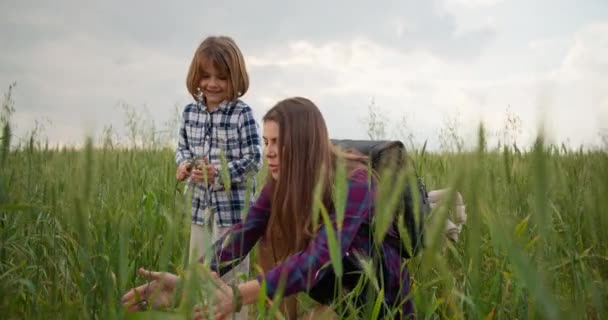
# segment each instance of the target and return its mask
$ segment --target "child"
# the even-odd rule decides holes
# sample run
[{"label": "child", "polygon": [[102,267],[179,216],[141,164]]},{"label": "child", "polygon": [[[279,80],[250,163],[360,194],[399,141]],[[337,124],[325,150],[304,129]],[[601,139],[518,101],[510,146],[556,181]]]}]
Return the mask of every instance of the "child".
[{"label": "child", "polygon": [[[182,181],[188,178],[193,185],[192,212],[192,220],[190,242],[190,262],[201,258],[205,249],[212,243],[204,243],[205,227],[212,229],[212,242],[222,236],[230,227],[241,222],[241,215],[245,207],[245,199],[254,200],[256,180],[255,175],[261,166],[261,148],[259,124],[255,121],[251,107],[239,99],[248,91],[249,81],[242,53],[230,37],[221,36],[206,38],[195,51],[187,78],[187,87],[189,92],[196,101],[186,106],[183,112],[183,118],[179,133],[179,140],[175,158],[177,165],[176,179]],[[227,274],[223,279],[229,282],[235,281],[238,274],[248,272],[249,265],[248,260],[231,274]],[[228,170],[229,182],[223,175],[222,170]],[[239,318],[246,317],[247,311],[240,312]]]}]

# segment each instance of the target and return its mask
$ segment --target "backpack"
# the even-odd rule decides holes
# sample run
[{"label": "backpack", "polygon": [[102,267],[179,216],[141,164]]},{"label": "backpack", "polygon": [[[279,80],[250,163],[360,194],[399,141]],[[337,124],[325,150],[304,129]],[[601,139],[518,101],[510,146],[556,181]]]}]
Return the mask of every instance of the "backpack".
[{"label": "backpack", "polygon": [[[431,209],[426,188],[418,174],[415,171],[418,192],[417,209],[415,213],[414,197],[409,182],[405,187],[400,198],[402,204],[398,206],[392,223],[393,227],[387,234],[384,241],[398,250],[402,258],[407,259],[411,258],[417,254],[422,249],[424,240],[423,236],[424,224],[424,219]],[[402,142],[385,140],[381,141],[369,140],[345,140],[331,139],[332,144],[346,151],[355,151],[368,156],[371,162],[371,167],[379,173],[386,165],[394,165],[398,167],[410,165],[411,159],[408,158],[405,146]],[[398,231],[399,215],[403,215],[405,226],[400,226],[408,231],[410,245],[405,245],[408,240],[401,237]]]}]

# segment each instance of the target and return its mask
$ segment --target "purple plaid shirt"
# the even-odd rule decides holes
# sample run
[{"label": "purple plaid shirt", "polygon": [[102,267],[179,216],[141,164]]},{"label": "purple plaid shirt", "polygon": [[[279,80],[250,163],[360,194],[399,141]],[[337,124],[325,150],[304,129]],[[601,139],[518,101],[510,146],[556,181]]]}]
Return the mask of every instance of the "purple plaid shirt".
[{"label": "purple plaid shirt", "polygon": [[[372,217],[374,210],[375,186],[369,183],[367,172],[360,169],[349,178],[347,200],[343,223],[342,232],[339,234],[342,258],[357,255],[364,258],[377,257],[382,267],[382,278],[378,282],[384,288],[385,302],[391,305],[403,301],[409,292],[409,274],[397,250],[387,244],[376,247],[370,234]],[[281,277],[285,278],[284,296],[304,291],[314,286],[316,281],[331,267],[326,225],[322,225],[317,234],[311,241],[306,249],[294,254],[265,274],[258,277],[258,281],[266,280],[266,295],[272,298],[277,290]],[[271,203],[271,192],[266,185],[243,222],[233,226],[227,234],[215,244],[215,257],[210,267],[221,275],[227,272],[249,252],[265,232],[269,219]],[[404,303],[403,308],[406,314],[411,313],[411,303]],[[329,216],[336,231],[336,215],[332,212]]]}]

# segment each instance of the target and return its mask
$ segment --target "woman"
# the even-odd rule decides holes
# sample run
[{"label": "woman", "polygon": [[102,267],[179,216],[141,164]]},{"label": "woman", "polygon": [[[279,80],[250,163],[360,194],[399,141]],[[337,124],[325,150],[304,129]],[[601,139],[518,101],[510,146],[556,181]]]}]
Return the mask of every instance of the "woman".
[{"label": "woman", "polygon": [[[277,263],[275,267],[254,279],[229,289],[226,284],[221,284],[215,303],[211,306],[216,316],[225,317],[239,310],[242,305],[256,303],[265,280],[265,295],[272,300],[279,290],[285,297],[300,292],[305,292],[321,304],[329,305],[337,301],[338,312],[364,312],[367,304],[374,302],[377,289],[368,284],[350,303],[355,308],[347,308],[340,298],[344,293],[353,291],[364,275],[361,261],[365,260],[375,265],[375,278],[368,282],[378,284],[383,291],[383,303],[380,316],[388,316],[391,311],[398,310],[401,317],[413,316],[413,305],[409,297],[409,274],[397,251],[388,244],[375,245],[370,233],[374,211],[375,183],[370,181],[366,166],[361,157],[339,153],[331,144],[325,122],[318,108],[310,101],[304,98],[292,98],[280,102],[269,111],[263,119],[265,151],[270,175],[260,195],[242,223],[236,225],[214,245],[215,256],[211,262],[211,269],[221,275],[229,271],[245,257],[263,235],[271,243]],[[345,208],[342,222],[339,227],[334,208],[332,190],[338,157],[344,157],[348,176]],[[170,300],[170,292],[177,281],[175,276],[165,273],[152,273],[141,270],[152,281],[149,286],[165,285],[154,305]],[[322,221],[315,229],[313,225],[313,209],[315,189],[320,180],[322,186],[320,199],[328,210],[332,225],[332,231]],[[328,232],[337,234],[343,269],[342,275],[338,277],[330,263]],[[149,290],[143,285],[126,294],[122,301],[136,311],[139,307],[136,295],[147,299]],[[195,307],[195,318],[202,318],[207,314],[199,307]],[[337,288],[342,288],[345,292],[338,292]]]}]

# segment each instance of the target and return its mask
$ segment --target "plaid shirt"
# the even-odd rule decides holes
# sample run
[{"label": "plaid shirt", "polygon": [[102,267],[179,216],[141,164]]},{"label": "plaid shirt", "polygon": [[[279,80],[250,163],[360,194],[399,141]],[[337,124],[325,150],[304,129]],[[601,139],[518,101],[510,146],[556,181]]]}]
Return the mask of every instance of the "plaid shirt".
[{"label": "plaid shirt", "polygon": [[[207,158],[211,164],[216,167],[218,174],[209,186],[198,184],[194,186],[192,202],[192,223],[201,225],[206,223],[208,219],[213,218],[218,226],[228,227],[240,222],[245,203],[248,180],[251,185],[249,198],[254,199],[256,181],[255,175],[261,166],[261,141],[258,124],[255,120],[251,107],[240,100],[221,103],[214,112],[209,112],[206,106],[202,103],[193,103],[186,106],[182,115],[183,119],[179,133],[179,140],[175,156],[175,160],[178,165],[196,159]],[[230,178],[230,186],[224,186],[221,177],[221,154],[225,157]],[[208,208],[210,216],[204,214]]]},{"label": "plaid shirt", "polygon": [[[378,247],[374,245],[370,232],[372,225],[372,218],[374,210],[375,186],[369,184],[366,170],[359,170],[349,179],[347,200],[342,230],[339,236],[342,258],[357,261],[356,256],[367,258],[374,257],[379,260],[382,275],[378,282],[384,289],[385,302],[390,306],[403,302],[409,293],[410,282],[408,270],[396,249],[385,243]],[[266,280],[266,295],[272,299],[279,286],[281,277],[285,277],[284,297],[311,288],[328,272],[334,272],[331,267],[326,226],[322,225],[305,250],[295,253],[264,275],[258,276],[258,281]],[[245,221],[232,227],[214,246],[215,255],[211,263],[211,269],[216,271],[221,275],[227,272],[247,254],[265,232],[269,219],[271,203],[271,191],[265,186],[256,202],[250,209]],[[411,300],[401,306],[405,315],[414,313]],[[330,215],[334,231],[337,227],[335,212]],[[358,266],[359,270],[344,270],[344,273],[361,271]]]}]

